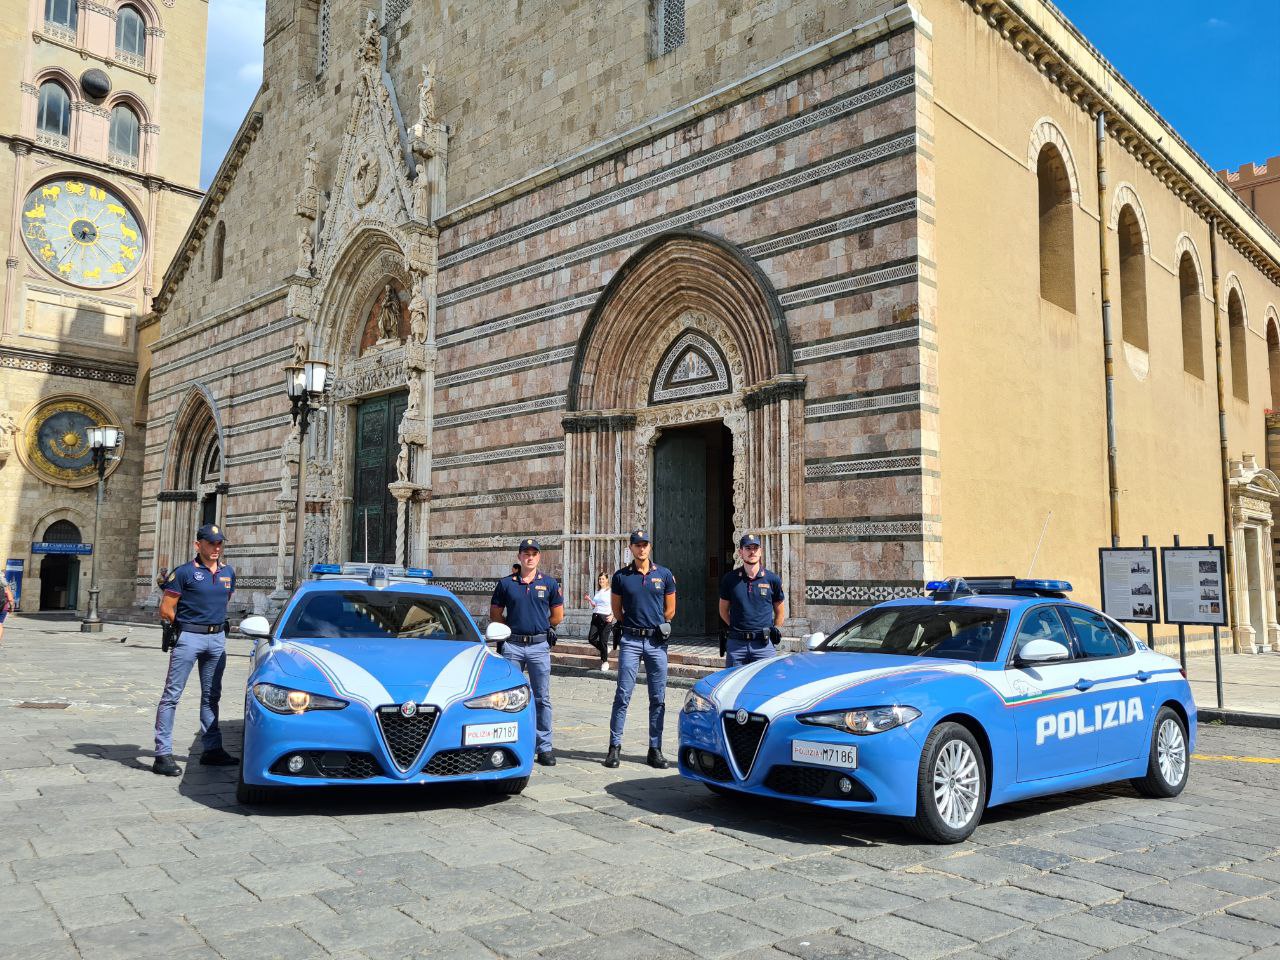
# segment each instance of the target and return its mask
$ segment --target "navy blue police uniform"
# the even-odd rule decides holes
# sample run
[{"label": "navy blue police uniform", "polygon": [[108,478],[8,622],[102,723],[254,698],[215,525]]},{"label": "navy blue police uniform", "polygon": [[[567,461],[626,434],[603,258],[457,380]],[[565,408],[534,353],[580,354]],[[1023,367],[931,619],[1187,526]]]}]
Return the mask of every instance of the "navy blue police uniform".
[{"label": "navy blue police uniform", "polygon": [[[497,581],[490,606],[501,608],[505,622],[513,633],[504,643],[502,655],[528,675],[535,703],[536,727],[536,751],[544,763],[553,760],[553,719],[550,692],[551,663],[550,658],[550,642],[551,636],[550,611],[564,604],[560,583],[555,578],[538,571],[528,583],[517,573]],[[520,542],[520,550],[530,549],[540,551],[540,546],[536,540],[528,538]]]},{"label": "navy blue police uniform", "polygon": [[[157,757],[171,757],[174,714],[192,668],[198,668],[201,685],[200,717],[203,753],[202,762],[213,764],[233,762],[223,749],[218,714],[225,658],[227,608],[236,586],[235,570],[227,563],[218,563],[215,569],[204,565],[198,557],[176,568],[165,581],[163,589],[167,596],[177,598],[174,626],[176,640],[172,648],[164,689],[157,711],[155,726],[155,750]],[[223,534],[217,525],[210,524],[200,527],[196,538],[212,543],[223,543]]]},{"label": "navy blue police uniform", "polygon": [[[785,595],[780,577],[761,563],[754,578],[747,573],[745,564],[730,571],[721,578],[718,597],[729,604],[725,653],[727,667],[734,667],[774,657],[779,635],[774,625],[775,605],[785,602]],[[759,538],[747,532],[739,541],[740,548],[761,546]]]},{"label": "navy blue police uniform", "polygon": [[[615,572],[611,580],[611,593],[620,599],[622,611],[617,688],[611,714],[610,733],[610,751],[621,746],[626,716],[641,661],[645,666],[649,698],[649,741],[651,756],[661,748],[665,713],[665,691],[668,670],[667,637],[663,631],[666,597],[676,594],[676,579],[669,569],[651,562],[649,571],[642,573],[633,562]],[[649,542],[642,529],[631,533],[631,543]]]}]

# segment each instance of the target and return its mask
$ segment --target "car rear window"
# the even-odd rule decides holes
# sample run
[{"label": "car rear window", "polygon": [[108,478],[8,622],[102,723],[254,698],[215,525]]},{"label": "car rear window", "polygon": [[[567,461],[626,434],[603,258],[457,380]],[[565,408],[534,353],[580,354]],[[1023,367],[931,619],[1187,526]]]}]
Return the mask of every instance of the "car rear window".
[{"label": "car rear window", "polygon": [[445,598],[420,596],[401,592],[352,589],[315,592],[304,595],[290,613],[280,635],[285,639],[324,638],[414,638],[456,640],[478,640],[477,636],[460,610]]},{"label": "car rear window", "polygon": [[954,659],[983,662],[995,660],[1007,621],[1007,610],[974,606],[920,605],[872,608],[838,630],[824,644],[821,649]]}]

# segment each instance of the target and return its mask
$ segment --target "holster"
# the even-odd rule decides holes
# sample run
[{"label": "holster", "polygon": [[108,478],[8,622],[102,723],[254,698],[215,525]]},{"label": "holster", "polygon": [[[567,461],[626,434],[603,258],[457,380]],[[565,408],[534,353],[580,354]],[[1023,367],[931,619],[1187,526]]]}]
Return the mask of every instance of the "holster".
[{"label": "holster", "polygon": [[616,650],[619,647],[622,633],[622,626],[621,621],[618,621],[613,624],[611,631],[612,639],[612,648]]},{"label": "holster", "polygon": [[719,655],[724,658],[727,654],[727,629],[721,629],[718,634],[719,644]]},{"label": "holster", "polygon": [[177,632],[174,624],[165,621],[161,621],[162,637],[162,652],[166,653],[170,651],[175,643]]},{"label": "holster", "polygon": [[776,627],[769,627],[769,637],[772,645],[776,647],[779,645],[782,637],[780,629]]},{"label": "holster", "polygon": [[546,633],[549,648],[554,648],[558,640],[558,636],[556,632],[553,628],[549,628]]}]

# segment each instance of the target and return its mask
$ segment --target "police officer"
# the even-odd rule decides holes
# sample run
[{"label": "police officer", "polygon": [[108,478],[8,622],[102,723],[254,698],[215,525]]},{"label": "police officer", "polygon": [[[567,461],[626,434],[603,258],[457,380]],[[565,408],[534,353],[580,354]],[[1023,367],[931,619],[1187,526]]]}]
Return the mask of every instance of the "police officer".
[{"label": "police officer", "polygon": [[518,550],[519,564],[513,567],[513,574],[498,581],[491,600],[490,621],[508,624],[513,633],[506,640],[502,655],[527,673],[535,702],[537,763],[546,766],[556,765],[552,735],[552,706],[550,696],[550,647],[556,640],[554,629],[564,618],[564,601],[557,579],[539,572],[540,546],[536,539],[526,538],[520,542]]},{"label": "police officer", "polygon": [[176,568],[166,580],[159,613],[161,620],[171,624],[176,638],[171,652],[167,675],[155,722],[155,758],[152,769],[158,775],[178,776],[182,771],[172,757],[172,737],[175,710],[193,666],[198,666],[201,686],[202,765],[227,766],[239,761],[223,749],[218,713],[223,673],[225,668],[225,627],[228,603],[235,589],[235,572],[231,566],[221,562],[224,537],[218,525],[208,524],[199,528],[195,542],[196,558]]},{"label": "police officer", "polygon": [[634,562],[616,571],[611,580],[611,604],[615,621],[622,625],[617,685],[611,716],[609,748],[603,766],[618,767],[626,714],[642,659],[645,666],[649,696],[649,745],[647,764],[663,770],[669,766],[661,751],[668,663],[667,644],[676,607],[676,582],[671,570],[651,562],[649,537],[642,528],[630,534],[630,548]]},{"label": "police officer", "polygon": [[781,637],[780,628],[785,619],[785,596],[780,577],[763,566],[761,542],[755,535],[747,533],[739,541],[739,555],[744,563],[722,577],[719,589],[719,611],[721,619],[727,626],[726,667],[734,667],[773,657]]}]

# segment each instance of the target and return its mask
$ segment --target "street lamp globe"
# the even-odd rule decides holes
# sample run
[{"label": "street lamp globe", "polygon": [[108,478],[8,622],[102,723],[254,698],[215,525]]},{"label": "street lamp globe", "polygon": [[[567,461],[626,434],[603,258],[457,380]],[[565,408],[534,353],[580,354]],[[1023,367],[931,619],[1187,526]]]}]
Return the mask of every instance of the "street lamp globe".
[{"label": "street lamp globe", "polygon": [[306,391],[314,397],[324,393],[327,384],[328,368],[327,362],[320,360],[307,360],[302,369],[303,373],[302,378]]},{"label": "street lamp globe", "polygon": [[101,440],[101,446],[107,450],[113,450],[119,447],[123,441],[123,432],[120,427],[113,425],[104,425],[97,428],[99,432]]},{"label": "street lamp globe", "polygon": [[284,368],[285,372],[285,384],[288,397],[292,400],[298,400],[305,391],[305,367],[298,365],[289,365]]}]

